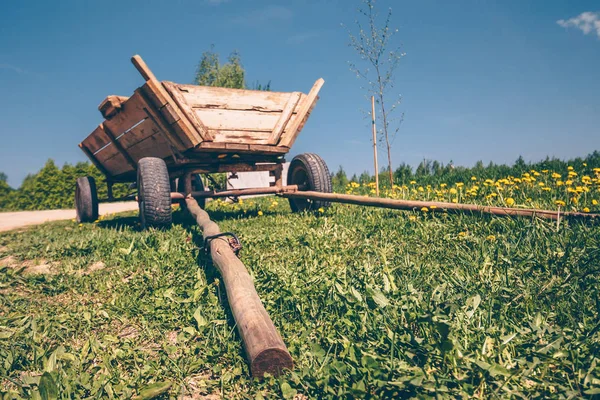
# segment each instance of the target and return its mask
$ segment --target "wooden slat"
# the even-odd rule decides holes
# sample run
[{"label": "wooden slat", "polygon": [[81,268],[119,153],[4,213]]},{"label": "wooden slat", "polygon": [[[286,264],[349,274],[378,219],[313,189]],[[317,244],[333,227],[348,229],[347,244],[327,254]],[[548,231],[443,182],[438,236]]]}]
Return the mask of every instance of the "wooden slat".
[{"label": "wooden slat", "polygon": [[121,105],[129,98],[122,96],[110,95],[98,106],[98,110],[100,111],[104,118],[109,118],[121,110]]},{"label": "wooden slat", "polygon": [[188,117],[199,133],[203,140],[208,141],[213,140],[213,136],[206,126],[198,119],[196,115],[193,111],[191,107],[187,104],[186,100],[179,90],[176,84],[170,82],[162,82],[163,86],[167,89],[167,91],[172,97],[180,108]]},{"label": "wooden slat", "polygon": [[275,144],[279,141],[280,137],[283,132],[285,127],[290,119],[301,97],[301,92],[293,92],[290,97],[268,139],[268,144]]},{"label": "wooden slat", "polygon": [[128,164],[130,165],[132,169],[136,169],[136,164],[132,159],[127,150],[123,148],[122,144],[118,141],[113,133],[108,127],[103,124],[105,133],[111,138],[111,141],[113,145],[118,152],[123,155]]},{"label": "wooden slat", "polygon": [[308,95],[301,103],[296,120],[288,124],[285,134],[281,138],[278,144],[282,146],[291,147],[309,115],[315,105],[318,98],[318,94],[325,81],[321,78],[316,81]]},{"label": "wooden slat", "polygon": [[[287,153],[290,149],[284,147],[252,144],[248,144],[248,152],[264,153],[275,154],[283,154]],[[205,150],[216,151],[222,150],[227,152],[228,148],[226,146],[230,145],[229,143],[215,142],[202,142],[198,147],[199,151]]]},{"label": "wooden slat", "polygon": [[91,161],[100,171],[102,173],[103,173],[108,179],[111,175],[107,169],[100,163],[90,150],[83,145],[83,143],[80,143],[79,146],[86,155]]},{"label": "wooden slat", "polygon": [[150,118],[148,118],[132,129],[119,138],[119,143],[126,149],[127,149],[151,136],[152,136],[160,132],[159,128],[156,125]]},{"label": "wooden slat", "polygon": [[178,90],[184,98],[187,105],[192,108],[199,108],[220,109],[245,111],[282,112],[290,96],[290,92],[279,92],[248,90],[225,88],[178,84],[170,82],[162,82],[169,84]]},{"label": "wooden slat", "polygon": [[262,144],[266,145],[270,143],[267,138],[267,132],[238,131],[236,130],[213,130],[214,137],[213,142],[243,143],[250,144]]},{"label": "wooden slat", "polygon": [[139,93],[136,93],[125,102],[121,104],[121,111],[113,116],[112,118],[108,119],[104,122],[104,126],[106,127],[117,137],[147,117],[147,115],[144,109],[144,103]]},{"label": "wooden slat", "polygon": [[110,138],[104,131],[102,125],[99,125],[87,138],[83,140],[81,144],[87,148],[94,155],[96,152],[110,143]]},{"label": "wooden slat", "polygon": [[187,148],[194,147],[202,142],[203,138],[186,115],[179,107],[161,83],[157,79],[149,68],[139,55],[135,55],[131,60],[134,65],[146,81],[144,88],[145,93],[156,108],[167,120],[171,119],[173,121],[172,126],[177,126],[179,129],[172,129],[177,133],[182,133],[180,140]]},{"label": "wooden slat", "polygon": [[168,143],[163,136],[159,134],[155,134],[129,148],[128,151],[132,158],[137,162],[144,157],[151,157],[166,158],[172,155]]},{"label": "wooden slat", "polygon": [[117,154],[107,160],[103,162],[104,167],[109,171],[111,175],[116,176],[134,170],[128,163],[124,156],[118,152]]},{"label": "wooden slat", "polygon": [[268,138],[279,118],[279,114],[275,113],[270,113],[258,111],[248,111],[198,108],[193,110],[197,116],[204,124],[208,128],[212,130],[233,130],[257,132],[266,132],[265,139],[269,139]]},{"label": "wooden slat", "polygon": [[144,109],[148,116],[148,119],[153,121],[174,149],[181,151],[187,150],[191,145],[191,143],[187,142],[185,144],[181,141],[181,137],[186,137],[185,135],[181,135],[171,126],[166,121],[161,113],[157,111],[157,110],[147,95],[146,84],[142,87],[137,89],[136,92],[139,92],[145,104]]}]

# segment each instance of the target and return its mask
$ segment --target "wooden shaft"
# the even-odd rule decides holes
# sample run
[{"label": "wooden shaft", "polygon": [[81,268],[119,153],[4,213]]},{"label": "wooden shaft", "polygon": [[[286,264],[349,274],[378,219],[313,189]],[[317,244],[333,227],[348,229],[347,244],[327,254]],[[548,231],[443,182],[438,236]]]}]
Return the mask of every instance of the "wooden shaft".
[{"label": "wooden shaft", "polygon": [[[252,280],[244,265],[233,252],[226,237],[210,240],[210,250],[213,263],[221,274],[225,287],[229,304],[241,338],[244,344],[252,375],[256,377],[262,377],[267,372],[275,376],[281,374],[284,369],[293,369],[293,361],[283,341],[263,305],[257,293]],[[187,197],[185,201],[189,212],[193,215],[203,232],[203,238],[221,233],[218,225],[212,221],[207,213],[199,207],[198,203],[193,198]]]},{"label": "wooden shaft", "polygon": [[375,177],[376,185],[376,196],[379,196],[379,181],[378,170],[379,172],[378,165],[377,151],[376,128],[375,105],[375,99],[373,95],[371,98],[372,132],[373,145],[374,159]]},{"label": "wooden shaft", "polygon": [[[431,209],[434,207],[439,210],[454,211],[466,211],[484,213],[502,216],[536,216],[542,218],[556,220],[558,217],[558,211],[531,209],[524,209],[484,206],[480,205],[422,201],[401,200],[353,195],[340,194],[334,193],[325,193],[313,191],[298,191],[296,192],[285,192],[280,195],[283,197],[316,200],[324,200],[330,202],[334,202],[386,208],[404,210],[419,210],[424,207]],[[574,212],[560,212],[561,217],[582,218],[600,218],[600,214],[594,214]]]},{"label": "wooden shaft", "polygon": [[139,55],[134,55],[131,59],[132,62],[140,74],[141,74],[145,81],[151,81],[158,82],[157,78],[155,76],[144,61]]}]

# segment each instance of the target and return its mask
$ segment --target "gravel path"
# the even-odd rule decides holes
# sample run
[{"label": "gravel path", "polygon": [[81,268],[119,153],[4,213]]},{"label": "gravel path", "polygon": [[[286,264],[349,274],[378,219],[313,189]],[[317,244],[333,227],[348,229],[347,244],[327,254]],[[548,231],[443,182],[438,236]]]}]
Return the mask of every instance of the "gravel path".
[{"label": "gravel path", "polygon": [[[76,215],[74,209],[70,210],[55,210],[33,211],[7,212],[0,213],[0,231],[6,231],[26,226],[39,224],[50,221],[70,219],[74,219]],[[138,203],[134,201],[129,202],[105,203],[99,205],[99,211],[100,215],[129,211],[138,209]]]}]

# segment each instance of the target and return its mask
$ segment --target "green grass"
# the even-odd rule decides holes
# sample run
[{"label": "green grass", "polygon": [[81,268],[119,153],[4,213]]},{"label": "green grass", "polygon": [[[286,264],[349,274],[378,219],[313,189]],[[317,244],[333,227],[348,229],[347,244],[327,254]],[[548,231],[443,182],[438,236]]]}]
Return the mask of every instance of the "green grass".
[{"label": "green grass", "polygon": [[[254,279],[257,291],[295,361],[295,369],[278,378],[252,379],[218,273],[200,256],[201,232],[182,212],[175,212],[175,226],[169,231],[140,232],[135,214],[121,214],[87,226],[65,221],[0,235],[0,258],[11,256],[10,267],[0,267],[0,392],[7,398],[52,396],[54,390],[68,398],[151,396],[153,391],[174,399],[193,391],[196,397],[253,398],[307,398],[487,397],[586,397],[600,393],[599,227],[585,222],[562,222],[558,233],[555,222],[536,219],[402,212],[338,205],[320,215],[291,213],[283,200],[273,207],[271,198],[234,207],[211,203],[211,216],[223,230],[238,233],[244,246],[240,255]],[[42,263],[50,265],[55,274],[29,274],[13,265],[29,266]],[[106,267],[90,272],[87,268],[100,261]],[[161,390],[149,384],[171,382]]]}]

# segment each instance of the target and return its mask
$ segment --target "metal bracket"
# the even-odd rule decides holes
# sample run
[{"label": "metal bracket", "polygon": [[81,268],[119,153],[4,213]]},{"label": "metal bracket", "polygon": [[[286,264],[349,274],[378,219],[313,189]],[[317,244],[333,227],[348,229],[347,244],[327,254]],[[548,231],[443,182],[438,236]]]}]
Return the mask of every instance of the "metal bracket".
[{"label": "metal bracket", "polygon": [[217,238],[222,237],[229,237],[228,242],[231,248],[235,255],[239,257],[239,253],[242,248],[242,245],[238,237],[234,233],[230,232],[223,232],[218,234],[209,236],[205,238],[204,243],[204,251],[205,255],[209,255],[210,251],[210,241]]}]

